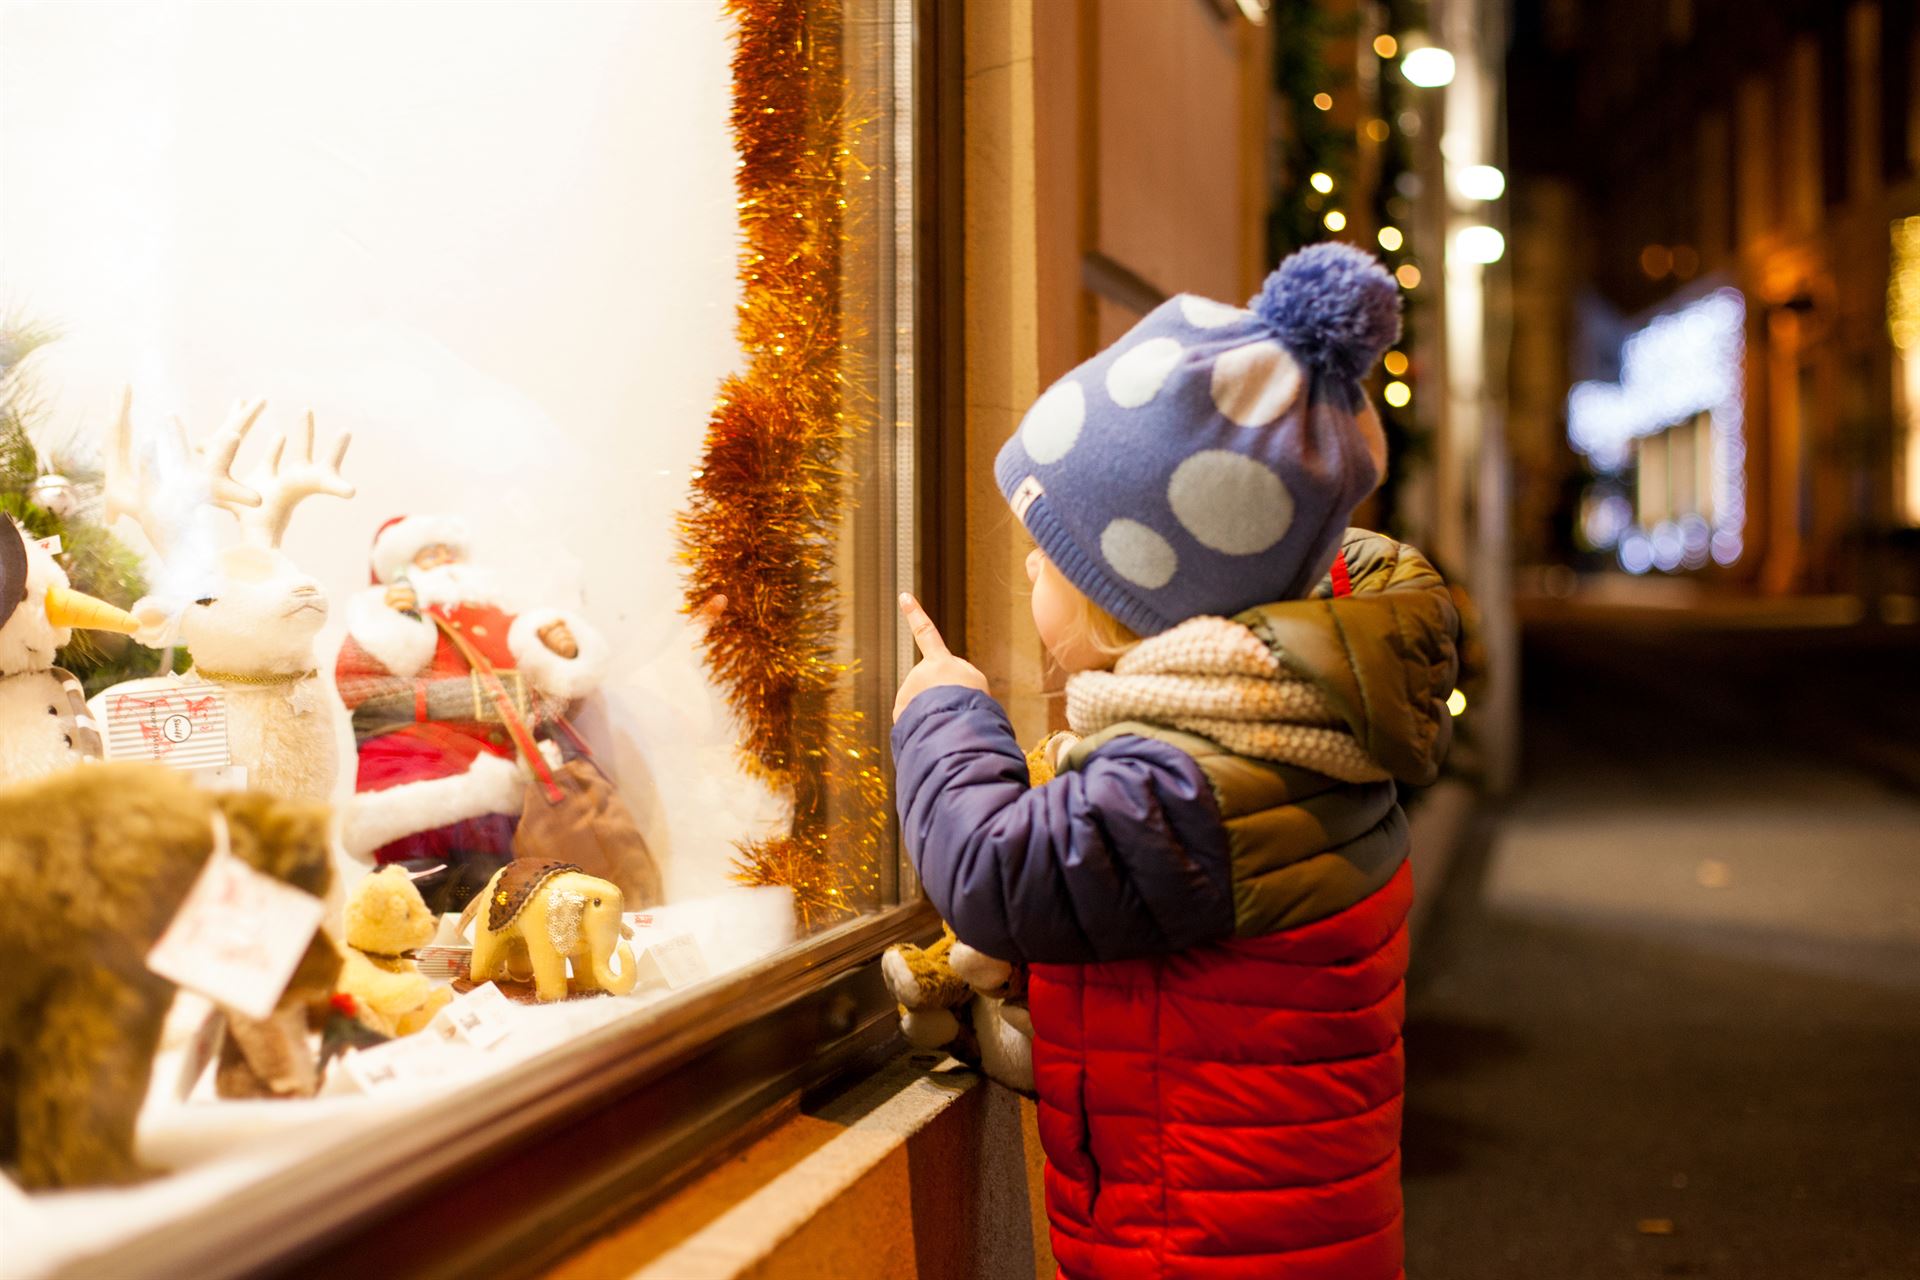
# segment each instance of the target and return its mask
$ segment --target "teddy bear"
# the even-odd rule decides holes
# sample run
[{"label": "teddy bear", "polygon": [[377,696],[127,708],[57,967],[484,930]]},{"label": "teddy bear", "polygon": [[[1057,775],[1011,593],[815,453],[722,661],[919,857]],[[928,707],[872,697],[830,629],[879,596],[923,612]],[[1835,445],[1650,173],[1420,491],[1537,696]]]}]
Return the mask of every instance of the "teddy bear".
[{"label": "teddy bear", "polygon": [[[1019,1092],[1033,1093],[1032,1024],[1026,1001],[1026,972],[1024,967],[990,957],[959,941],[949,926],[944,926],[941,938],[925,948],[903,943],[889,949],[882,961],[882,974],[901,1011],[902,1033],[918,1049],[947,1048],[962,1060],[981,1066],[988,1076]],[[1054,779],[1061,754],[1079,739],[1065,731],[1052,734],[1026,754],[1031,786],[1039,787]]]},{"label": "teddy bear", "polygon": [[989,957],[958,941],[948,926],[940,939],[924,948],[902,943],[888,950],[882,961],[882,974],[902,1013],[902,1032],[910,1044],[921,1050],[945,1048],[963,1061],[979,1066],[991,1078],[1022,1093],[1033,1093],[1032,1024],[1026,1005],[1025,968]]},{"label": "teddy bear", "polygon": [[[127,1183],[146,1175],[134,1155],[135,1126],[176,985],[147,968],[146,960],[215,847],[216,814],[223,817],[232,855],[254,869],[323,899],[332,877],[326,806],[258,793],[210,793],[179,772],[152,764],[103,762],[0,788],[0,949],[8,968],[0,987],[0,1163],[12,1165],[19,1184],[29,1189]],[[313,984],[330,984],[325,934],[317,931],[300,965]],[[229,1011],[228,1023],[295,1057],[307,1047],[305,1035],[287,1041]]]},{"label": "teddy bear", "polygon": [[356,885],[344,911],[347,952],[337,989],[351,996],[356,1015],[366,1026],[386,1036],[405,1036],[422,1029],[451,998],[449,990],[432,986],[407,953],[431,941],[436,931],[436,919],[410,877],[398,866],[386,866],[366,876]]},{"label": "teddy bear", "polygon": [[318,1092],[322,1066],[317,1063],[307,1036],[324,1028],[332,1011],[335,987],[343,970],[343,957],[337,945],[321,930],[314,938],[270,1016],[258,1021],[227,1013],[215,1080],[216,1096],[228,1100],[312,1097]]}]

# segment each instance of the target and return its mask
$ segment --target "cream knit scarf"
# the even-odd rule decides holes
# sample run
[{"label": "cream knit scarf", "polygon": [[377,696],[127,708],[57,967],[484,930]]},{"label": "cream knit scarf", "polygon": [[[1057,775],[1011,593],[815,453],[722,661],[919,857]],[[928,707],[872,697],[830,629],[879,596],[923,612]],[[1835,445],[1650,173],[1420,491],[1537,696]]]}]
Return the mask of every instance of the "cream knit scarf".
[{"label": "cream knit scarf", "polygon": [[1285,671],[1267,646],[1248,628],[1220,617],[1197,617],[1138,644],[1120,658],[1111,672],[1093,671],[1072,675],[1067,684],[1067,716],[1072,729],[1085,736],[1122,721],[1144,721],[1201,735],[1240,755],[1298,766],[1347,782],[1378,781],[1391,777],[1363,749],[1314,684]]}]

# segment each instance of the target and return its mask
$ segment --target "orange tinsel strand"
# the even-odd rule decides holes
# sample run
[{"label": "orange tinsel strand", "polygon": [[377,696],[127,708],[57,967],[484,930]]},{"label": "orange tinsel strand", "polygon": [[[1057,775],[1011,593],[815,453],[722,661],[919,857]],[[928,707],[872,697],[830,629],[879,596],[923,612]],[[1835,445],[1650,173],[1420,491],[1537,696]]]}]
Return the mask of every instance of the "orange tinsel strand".
[{"label": "orange tinsel strand", "polygon": [[719,593],[729,604],[705,633],[705,658],[744,728],[743,752],[757,773],[792,792],[794,813],[789,835],[741,844],[734,876],[745,883],[788,886],[806,927],[877,905],[879,859],[886,831],[884,774],[864,741],[862,717],[845,705],[847,665],[835,656],[839,614],[832,554],[847,503],[847,453],[861,416],[846,387],[840,285],[848,163],[838,0],[727,0],[738,27],[731,120],[739,161],[736,180],[742,244],[737,334],[748,366],[722,384],[680,533],[690,609]]}]

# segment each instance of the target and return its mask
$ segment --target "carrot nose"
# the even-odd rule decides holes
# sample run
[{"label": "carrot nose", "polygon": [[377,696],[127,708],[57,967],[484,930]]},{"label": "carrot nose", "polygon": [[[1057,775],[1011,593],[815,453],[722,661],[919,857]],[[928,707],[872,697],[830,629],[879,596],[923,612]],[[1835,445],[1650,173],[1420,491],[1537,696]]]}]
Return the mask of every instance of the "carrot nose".
[{"label": "carrot nose", "polygon": [[106,602],[70,588],[56,586],[48,589],[45,601],[45,611],[50,622],[57,627],[69,627],[132,634],[140,629],[140,623],[133,615]]}]

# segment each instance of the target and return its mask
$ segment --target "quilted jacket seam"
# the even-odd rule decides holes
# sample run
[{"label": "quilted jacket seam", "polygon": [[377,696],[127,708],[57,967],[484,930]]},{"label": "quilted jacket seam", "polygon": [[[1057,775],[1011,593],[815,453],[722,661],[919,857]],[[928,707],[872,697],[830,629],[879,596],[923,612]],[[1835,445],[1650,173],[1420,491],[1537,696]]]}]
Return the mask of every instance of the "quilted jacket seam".
[{"label": "quilted jacket seam", "polygon": [[1244,1124],[1195,1120],[1176,1120],[1167,1122],[1172,1125],[1189,1128],[1258,1130],[1271,1129],[1282,1129],[1293,1130],[1328,1124],[1340,1123],[1361,1118],[1400,1103],[1403,1099],[1397,1095],[1361,1110],[1320,1117],[1310,1120],[1262,1122]]},{"label": "quilted jacket seam", "polygon": [[1278,1250],[1245,1251],[1210,1253],[1186,1250],[1175,1253],[1176,1257],[1198,1259],[1213,1259],[1228,1258],[1244,1260],[1260,1258],[1296,1258],[1300,1253],[1352,1244],[1388,1232],[1404,1219],[1404,1208],[1400,1208],[1379,1225],[1352,1235],[1335,1238],[1322,1243]]},{"label": "quilted jacket seam", "polygon": [[[1382,1159],[1339,1179],[1270,1184],[1257,1189],[1262,1193],[1308,1190],[1318,1191],[1341,1186],[1346,1183],[1359,1181],[1387,1167],[1401,1154],[1397,1142],[1392,1152]],[[1217,1195],[1239,1195],[1248,1193],[1248,1188],[1232,1187],[1190,1187],[1180,1189],[1185,1193]],[[1109,1180],[1112,1184],[1124,1186],[1151,1186],[1152,1182],[1146,1179],[1131,1179],[1115,1177]]]}]

